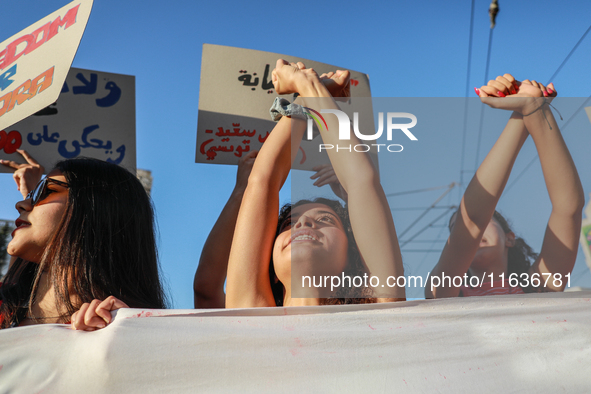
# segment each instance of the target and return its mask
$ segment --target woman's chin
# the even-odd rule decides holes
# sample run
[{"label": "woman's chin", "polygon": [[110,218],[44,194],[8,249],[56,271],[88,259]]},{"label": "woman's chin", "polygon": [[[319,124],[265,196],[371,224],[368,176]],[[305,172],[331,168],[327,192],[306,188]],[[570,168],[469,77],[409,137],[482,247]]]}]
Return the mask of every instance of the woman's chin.
[{"label": "woman's chin", "polygon": [[327,251],[323,248],[318,245],[315,245],[311,243],[299,243],[292,246],[290,254],[290,258],[293,265],[294,263],[301,264],[321,264],[323,260],[326,260],[327,256]]},{"label": "woman's chin", "polygon": [[40,259],[39,254],[31,254],[22,249],[26,249],[22,247],[18,243],[13,240],[8,244],[7,248],[7,252],[10,256],[18,258],[22,258],[24,260],[31,262],[39,263]]},{"label": "woman's chin", "polygon": [[16,243],[14,239],[8,243],[7,248],[6,247],[7,252],[10,256],[19,257],[19,250],[17,242]]}]

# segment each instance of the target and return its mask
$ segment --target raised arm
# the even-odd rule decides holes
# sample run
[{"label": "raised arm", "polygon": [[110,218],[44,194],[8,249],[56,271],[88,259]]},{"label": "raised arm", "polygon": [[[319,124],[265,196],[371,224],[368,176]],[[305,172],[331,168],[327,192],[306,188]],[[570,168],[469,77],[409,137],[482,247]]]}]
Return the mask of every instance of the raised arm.
[{"label": "raised arm", "polygon": [[[279,205],[279,191],[285,182],[291,166],[291,148],[292,120],[284,116],[275,127],[265,142],[255,162],[240,206],[229,259],[226,292],[226,308],[275,306],[269,278],[269,266],[275,235]],[[305,129],[305,121],[293,121],[293,125],[299,129],[292,132],[302,135]]]},{"label": "raised arm", "polygon": [[225,308],[225,295],[223,288],[226,277],[231,245],[239,209],[248,181],[258,151],[252,151],[239,160],[236,178],[236,184],[228,200],[210,233],[204,245],[194,279],[194,302],[195,308]]},{"label": "raised arm", "polygon": [[[229,259],[226,292],[226,308],[275,306],[269,276],[269,268],[277,223],[277,217],[279,209],[279,192],[289,174],[292,158],[300,145],[291,143],[293,134],[295,140],[300,141],[306,127],[306,121],[283,117],[277,124],[265,142],[258,155],[251,172],[238,215]],[[283,94],[274,69],[273,76],[277,92]],[[278,68],[284,64],[278,61]],[[283,89],[290,89],[286,85]]]},{"label": "raised arm", "polygon": [[[549,85],[549,89],[534,81],[527,80],[520,83],[516,81],[512,84],[518,86],[518,91],[499,85],[494,86],[500,93],[485,89],[480,95],[483,102],[495,108],[512,110],[522,114],[523,126],[532,136],[538,152],[547,187],[553,207],[547,228],[541,253],[529,271],[531,280],[533,274],[557,274],[548,281],[546,287],[532,287],[541,291],[562,291],[567,282],[564,276],[572,270],[576,257],[584,198],[582,188],[576,169],[553,116],[548,106],[550,98],[556,95],[553,85]],[[458,215],[461,219],[459,228],[455,225],[437,267],[433,272],[434,276],[445,270],[446,275],[463,275],[471,263],[458,257],[462,244],[473,247],[463,252],[467,254],[478,249],[477,243],[466,236],[461,237],[462,227],[468,228],[466,217],[468,188]],[[441,287],[430,293],[430,288],[426,289],[426,296],[444,297],[458,295],[459,289],[454,287],[450,288]],[[500,193],[504,187],[509,174],[506,172]],[[542,284],[547,276],[539,276]],[[490,96],[498,96],[507,98],[496,98]],[[451,251],[454,245],[459,247]],[[513,156],[509,172],[514,160]],[[485,193],[481,198],[487,198]],[[513,77],[506,75],[509,80]],[[478,180],[476,175],[473,181]]]},{"label": "raised arm", "polygon": [[[397,277],[404,274],[401,255],[394,225],[388,203],[380,182],[378,174],[368,154],[353,151],[329,149],[328,154],[332,165],[339,181],[347,194],[349,214],[354,235],[361,255],[371,275],[379,278],[381,284],[386,284],[388,277]],[[339,109],[327,88],[317,80],[311,79],[299,92],[304,98],[306,106],[319,111],[325,109]],[[335,115],[324,114],[327,127],[320,130],[324,144],[337,145],[355,145],[360,143],[353,132],[349,141],[339,141],[339,121]],[[374,293],[380,302],[405,300],[405,288],[380,286],[374,289]],[[337,79],[348,78],[348,72],[337,71],[331,78]]]},{"label": "raised arm", "polygon": [[[432,277],[441,278],[443,274],[450,277],[458,276],[462,277],[466,274],[479,247],[480,240],[494,213],[498,201],[501,196],[514,164],[516,158],[528,135],[521,114],[513,113],[501,135],[491,150],[484,159],[468,186],[461,201],[450,235],[437,264],[432,271],[425,290],[426,298],[458,297],[460,288],[446,283],[432,288],[431,283]],[[512,75],[506,74],[491,81],[477,92],[481,98],[494,97],[499,97],[506,92],[516,92],[516,83]]]},{"label": "raised arm", "polygon": [[[540,287],[540,291],[564,291],[567,281],[564,276],[572,271],[577,256],[584,203],[584,192],[576,168],[553,115],[548,103],[549,99],[540,98],[524,107],[524,122],[536,145],[546,185],[552,205],[552,209],[545,233],[542,248],[538,258],[530,269],[530,275],[535,273],[544,274],[552,274],[552,278],[548,282],[546,287]],[[550,84],[549,89],[554,91],[554,85]],[[558,276],[562,279],[554,281]]]},{"label": "raised arm", "polygon": [[[496,108],[514,110],[522,113],[525,126],[532,136],[537,149],[552,207],[551,213],[546,230],[542,248],[538,258],[529,270],[530,278],[532,274],[541,274],[542,286],[532,286],[535,291],[562,291],[568,282],[563,276],[571,272],[576,259],[584,202],[584,195],[577,171],[549,106],[551,98],[556,95],[553,84],[548,85],[549,90],[537,82],[526,80],[520,84],[518,93],[503,99],[483,99],[490,105]],[[552,276],[547,282],[548,275]]]}]

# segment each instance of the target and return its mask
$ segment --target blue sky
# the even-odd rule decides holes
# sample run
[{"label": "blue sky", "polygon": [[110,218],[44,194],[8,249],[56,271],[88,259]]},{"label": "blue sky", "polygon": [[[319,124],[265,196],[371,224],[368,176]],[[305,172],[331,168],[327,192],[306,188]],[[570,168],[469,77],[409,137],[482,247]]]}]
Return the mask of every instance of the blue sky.
[{"label": "blue sky", "polygon": [[[194,164],[202,43],[217,44],[289,54],[368,73],[373,97],[464,97],[483,84],[489,36],[488,0],[475,1],[473,44],[468,92],[466,87],[471,1],[429,1],[366,3],[346,1],[336,3],[310,2],[289,3],[220,1],[125,2],[110,0],[96,0],[73,67],[136,75],[137,167],[151,170],[154,178],[152,197],[156,208],[160,234],[159,248],[162,266],[176,308],[192,308],[192,282],[202,245],[233,187],[235,166]],[[549,80],[588,28],[591,1],[572,1],[500,0],[500,10],[492,41],[489,79],[509,71],[518,79],[533,78],[543,82],[554,82],[561,97],[588,97],[591,93],[591,36],[585,38],[553,81]],[[447,185],[460,180],[462,134],[460,118],[456,130],[445,130],[448,138],[440,139],[436,148],[430,146],[428,136],[406,152],[408,162],[401,168],[380,163],[386,193]],[[537,160],[501,198],[499,207],[513,222],[516,231],[539,251],[550,205]],[[0,42],[66,4],[67,0],[3,0],[1,6]],[[591,124],[584,113],[579,113],[563,132],[580,174],[587,200],[591,191],[591,171],[587,165],[591,143]],[[0,174],[0,218],[16,218],[14,204],[20,197],[9,174]],[[436,190],[425,194],[396,197],[390,200],[392,207],[399,208],[430,205],[444,190]],[[464,163],[464,183],[472,176],[476,160],[477,131],[468,130]],[[438,253],[407,252],[403,254],[406,265],[432,267],[438,258]],[[591,286],[591,277],[580,250],[573,276],[573,286]],[[515,166],[513,180],[536,156],[533,144],[528,140]],[[419,215],[420,211],[393,212],[399,233]],[[499,135],[484,132],[479,152],[480,161]],[[460,195],[456,188],[441,203],[456,205]],[[574,108],[559,108],[567,122]],[[438,231],[425,239],[446,238]],[[282,193],[282,202],[289,199],[289,191]]]}]

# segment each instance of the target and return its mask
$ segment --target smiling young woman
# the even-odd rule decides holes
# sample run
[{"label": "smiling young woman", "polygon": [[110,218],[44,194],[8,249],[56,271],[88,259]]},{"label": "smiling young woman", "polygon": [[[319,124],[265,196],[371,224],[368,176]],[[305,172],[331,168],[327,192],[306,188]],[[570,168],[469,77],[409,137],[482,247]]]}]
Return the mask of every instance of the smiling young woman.
[{"label": "smiling young woman", "polygon": [[[376,170],[367,154],[356,152],[328,152],[335,173],[348,196],[347,210],[339,202],[323,199],[301,202],[283,207],[278,219],[279,203],[279,192],[289,173],[292,159],[297,151],[306,127],[306,121],[285,115],[279,122],[265,142],[254,163],[241,204],[235,228],[228,264],[226,308],[244,307],[293,306],[376,301],[383,302],[405,299],[404,288],[392,287],[364,287],[369,293],[345,285],[334,291],[326,287],[300,286],[306,277],[336,277],[369,274],[380,278],[380,283],[386,283],[386,278],[403,275],[402,261],[391,213]],[[311,108],[338,109],[331,95],[349,97],[349,71],[340,71],[319,77],[314,70],[308,69],[301,63],[288,63],[280,58],[273,73],[273,83],[278,94],[300,94],[294,103]],[[320,130],[324,143],[338,144],[338,119],[333,116],[326,116],[327,127]]]}]

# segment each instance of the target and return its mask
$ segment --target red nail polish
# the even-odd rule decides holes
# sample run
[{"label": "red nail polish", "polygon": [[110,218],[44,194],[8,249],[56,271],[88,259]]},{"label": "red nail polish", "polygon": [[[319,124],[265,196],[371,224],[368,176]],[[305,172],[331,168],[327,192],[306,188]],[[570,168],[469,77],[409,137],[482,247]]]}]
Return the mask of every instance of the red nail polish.
[{"label": "red nail polish", "polygon": [[499,91],[496,93],[501,97],[506,97],[506,96],[503,92]]},{"label": "red nail polish", "polygon": [[548,96],[548,92],[547,91],[543,91],[544,98],[545,97],[547,97]]},{"label": "red nail polish", "polygon": [[548,94],[552,94],[555,92],[551,89],[549,89],[547,90]]},{"label": "red nail polish", "polygon": [[478,88],[474,88],[475,92],[479,97],[480,94],[480,90]]}]

